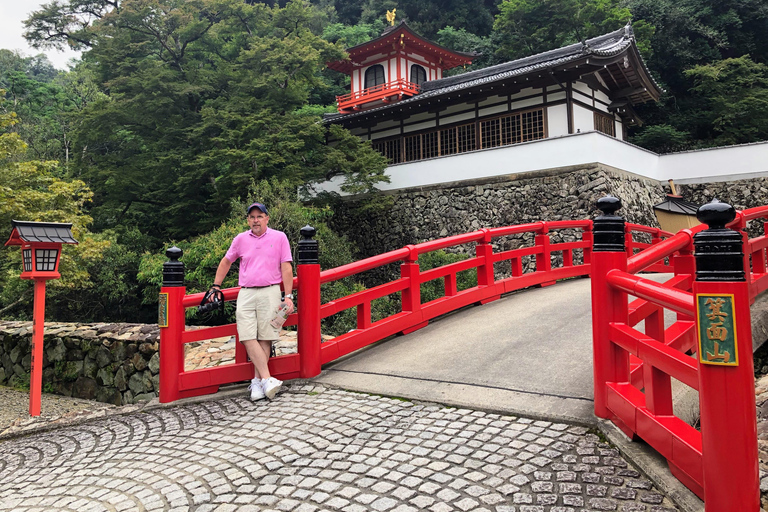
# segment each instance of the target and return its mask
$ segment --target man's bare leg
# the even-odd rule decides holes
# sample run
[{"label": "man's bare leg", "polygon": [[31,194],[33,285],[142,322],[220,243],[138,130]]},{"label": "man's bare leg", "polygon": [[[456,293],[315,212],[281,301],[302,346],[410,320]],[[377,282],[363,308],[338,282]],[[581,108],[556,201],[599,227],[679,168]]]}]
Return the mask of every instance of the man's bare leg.
[{"label": "man's bare leg", "polygon": [[[258,379],[266,379],[270,378],[270,375],[268,367],[268,361],[270,353],[271,343],[267,342],[255,340],[246,340],[242,342],[251,361],[254,366],[255,372],[255,377]],[[265,353],[264,344],[268,346]]]}]

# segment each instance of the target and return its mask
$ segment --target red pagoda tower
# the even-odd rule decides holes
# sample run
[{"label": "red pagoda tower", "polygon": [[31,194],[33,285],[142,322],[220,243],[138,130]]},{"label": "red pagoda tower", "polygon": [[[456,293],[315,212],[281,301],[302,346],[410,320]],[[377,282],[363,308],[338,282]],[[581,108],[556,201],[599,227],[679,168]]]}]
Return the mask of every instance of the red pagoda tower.
[{"label": "red pagoda tower", "polygon": [[423,82],[439,79],[443,77],[443,71],[462,65],[470,64],[477,54],[457,52],[448,49],[428,40],[413,32],[403,20],[396,26],[389,27],[380,37],[348,49],[349,59],[327,63],[329,68],[351,76],[351,92],[343,96],[336,96],[339,113],[346,113],[373,108],[409,97],[417,95]]}]

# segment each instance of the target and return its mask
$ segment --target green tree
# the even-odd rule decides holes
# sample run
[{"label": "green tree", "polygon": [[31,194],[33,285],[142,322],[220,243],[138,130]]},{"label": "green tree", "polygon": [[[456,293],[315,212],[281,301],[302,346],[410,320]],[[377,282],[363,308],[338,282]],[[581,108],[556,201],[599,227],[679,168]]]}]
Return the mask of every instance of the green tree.
[{"label": "green tree", "polygon": [[635,19],[640,19],[658,28],[652,40],[653,55],[649,62],[675,94],[681,93],[689,86],[683,72],[695,65],[705,65],[721,59],[738,57],[749,53],[757,62],[765,62],[768,57],[768,41],[765,37],[765,31],[768,26],[768,4],[760,0],[726,0],[715,2],[700,0],[629,0],[627,4]]},{"label": "green tree", "polygon": [[100,19],[113,10],[119,10],[120,4],[118,0],[53,0],[42,5],[40,10],[34,11],[24,23],[25,29],[25,36],[32,46],[36,48],[70,48],[78,50],[90,48],[94,36],[93,31],[93,23]]},{"label": "green tree", "polygon": [[[632,13],[617,0],[503,0],[499,6],[499,13],[496,17],[494,29],[501,44],[496,53],[501,59],[515,59],[550,50],[581,41],[616,30],[632,19]],[[633,23],[633,28],[641,51],[648,56],[650,51],[649,40],[654,31],[652,26],[641,20]]]},{"label": "green tree", "polygon": [[686,76],[692,79],[694,84],[691,90],[693,96],[704,101],[703,109],[708,115],[710,132],[702,137],[710,140],[713,145],[726,145],[753,142],[768,139],[768,65],[754,62],[748,55],[737,58],[730,58],[708,65],[695,66],[685,72]]},{"label": "green tree", "polygon": [[479,54],[473,61],[471,65],[464,68],[455,68],[447,72],[446,75],[453,75],[486,67],[500,63],[500,59],[495,55],[495,48],[499,46],[495,34],[485,37],[479,36],[470,32],[463,28],[457,29],[451,26],[448,26],[438,31],[436,42],[441,45],[452,50],[470,53],[473,52]]},{"label": "green tree", "polygon": [[[62,251],[60,269],[63,278],[51,282],[49,297],[51,303],[76,289],[89,285],[90,277],[84,267],[88,262],[98,259],[106,243],[87,238],[87,227],[92,218],[85,212],[85,205],[90,201],[92,194],[83,182],[78,180],[63,180],[55,177],[56,161],[25,161],[26,145],[18,134],[9,130],[19,121],[15,113],[4,110],[4,94],[0,94],[0,225],[9,226],[11,219],[72,223],[72,230],[76,238],[82,239],[79,246]],[[6,315],[31,302],[32,290],[29,282],[23,282],[18,278],[21,270],[20,251],[14,248],[4,250],[0,255],[0,315]]]},{"label": "green tree", "polygon": [[[109,92],[79,110],[71,138],[75,157],[71,172],[86,180],[95,193],[93,213],[97,231],[122,225],[140,227],[161,240],[167,237],[183,238],[209,231],[226,217],[225,203],[246,190],[251,180],[279,176],[308,191],[313,183],[338,174],[346,176],[348,190],[369,190],[382,178],[386,162],[369,145],[334,127],[328,128],[303,108],[313,92],[329,87],[318,73],[326,62],[344,57],[340,48],[317,35],[327,15],[299,1],[288,2],[284,8],[245,4],[239,0],[133,0],[108,13],[90,27],[91,49],[84,54],[84,66]],[[325,143],[328,138],[339,140],[332,146]]]}]

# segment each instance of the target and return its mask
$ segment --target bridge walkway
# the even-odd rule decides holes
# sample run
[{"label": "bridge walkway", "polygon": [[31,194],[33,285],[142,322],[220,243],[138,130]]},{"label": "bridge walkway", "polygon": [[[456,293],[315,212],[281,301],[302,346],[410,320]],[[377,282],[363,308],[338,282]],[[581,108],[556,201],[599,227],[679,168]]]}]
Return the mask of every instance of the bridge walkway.
[{"label": "bridge walkway", "polygon": [[597,423],[593,411],[590,279],[572,279],[553,286],[517,292],[480,307],[468,307],[440,319],[414,333],[385,340],[325,366],[317,381],[347,389],[447,404],[504,411],[509,413],[588,424]]}]

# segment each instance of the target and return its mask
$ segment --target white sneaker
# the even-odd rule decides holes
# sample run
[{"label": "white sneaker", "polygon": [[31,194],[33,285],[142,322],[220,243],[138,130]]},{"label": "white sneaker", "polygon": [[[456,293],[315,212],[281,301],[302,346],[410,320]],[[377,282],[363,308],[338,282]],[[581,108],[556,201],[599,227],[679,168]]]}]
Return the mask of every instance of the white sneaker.
[{"label": "white sneaker", "polygon": [[282,385],[282,381],[278,380],[273,377],[268,378],[270,379],[262,379],[261,383],[263,388],[264,393],[268,399],[272,400],[280,389]]},{"label": "white sneaker", "polygon": [[262,383],[260,379],[253,379],[248,389],[250,390],[250,400],[255,401],[261,400],[265,398],[265,394],[263,388]]}]

